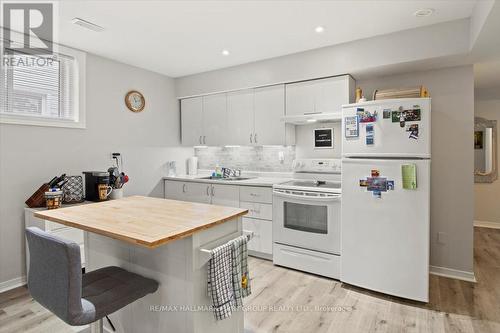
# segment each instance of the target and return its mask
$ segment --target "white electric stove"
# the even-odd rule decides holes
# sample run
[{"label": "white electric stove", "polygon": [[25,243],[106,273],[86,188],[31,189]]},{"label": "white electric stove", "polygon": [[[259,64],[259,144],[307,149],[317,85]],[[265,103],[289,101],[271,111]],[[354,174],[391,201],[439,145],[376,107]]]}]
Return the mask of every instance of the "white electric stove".
[{"label": "white electric stove", "polygon": [[341,212],[340,208],[341,194],[341,159],[301,159],[294,161],[294,180],[273,186],[273,260],[274,264],[288,267],[338,279],[340,278],[340,224]]}]

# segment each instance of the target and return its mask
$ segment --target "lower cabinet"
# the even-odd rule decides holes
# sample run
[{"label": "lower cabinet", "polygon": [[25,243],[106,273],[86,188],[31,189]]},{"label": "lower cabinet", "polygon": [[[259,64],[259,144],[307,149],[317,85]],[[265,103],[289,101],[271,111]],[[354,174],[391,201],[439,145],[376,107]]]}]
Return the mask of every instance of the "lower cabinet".
[{"label": "lower cabinet", "polygon": [[210,184],[203,183],[189,182],[175,181],[165,180],[165,198],[170,199],[193,202],[202,203],[210,203]]},{"label": "lower cabinet", "polygon": [[227,185],[211,184],[211,203],[215,205],[225,206],[238,208],[240,199],[240,192],[239,186],[235,185]]},{"label": "lower cabinet", "polygon": [[232,207],[248,208],[249,212],[242,220],[244,230],[253,231],[254,235],[253,239],[248,243],[249,254],[255,256],[267,259],[272,259],[272,251],[273,247],[272,238],[272,189],[267,187],[257,187],[233,185],[215,184],[211,184],[203,182],[197,183],[197,182],[177,180],[165,180],[165,198],[169,199],[218,205]]},{"label": "lower cabinet", "polygon": [[[266,254],[272,256],[272,221],[268,220],[263,220],[251,218],[244,217],[242,222],[244,230],[254,231],[254,238],[250,241],[248,245],[248,249],[257,253],[250,253],[256,255],[260,257],[267,257]],[[265,255],[258,255],[263,254]]]}]

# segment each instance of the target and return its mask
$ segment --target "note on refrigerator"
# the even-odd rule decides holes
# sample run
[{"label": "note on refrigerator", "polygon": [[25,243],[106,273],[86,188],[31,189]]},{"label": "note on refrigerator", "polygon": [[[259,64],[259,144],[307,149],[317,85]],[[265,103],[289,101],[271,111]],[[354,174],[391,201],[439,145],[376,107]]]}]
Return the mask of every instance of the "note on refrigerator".
[{"label": "note on refrigerator", "polygon": [[417,179],[416,168],[416,164],[404,164],[406,165],[402,165],[402,185],[403,189],[407,189],[412,190],[417,188]]}]

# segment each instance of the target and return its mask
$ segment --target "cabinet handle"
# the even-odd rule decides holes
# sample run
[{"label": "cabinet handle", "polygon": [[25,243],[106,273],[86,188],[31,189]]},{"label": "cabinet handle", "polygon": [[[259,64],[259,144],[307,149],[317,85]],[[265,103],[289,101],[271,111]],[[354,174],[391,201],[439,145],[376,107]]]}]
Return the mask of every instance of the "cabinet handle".
[{"label": "cabinet handle", "polygon": [[208,197],[209,196],[210,196],[209,190],[210,186],[211,185],[207,186],[206,192]]},{"label": "cabinet handle", "polygon": [[203,144],[206,144],[206,136],[203,136]]},{"label": "cabinet handle", "polygon": [[215,196],[214,186],[213,185],[211,191],[212,197]]},{"label": "cabinet handle", "polygon": [[254,139],[255,143],[259,142],[257,140],[257,133],[254,134]]},{"label": "cabinet handle", "polygon": [[250,143],[252,143],[252,132],[250,135]]},{"label": "cabinet handle", "polygon": [[199,143],[202,144],[202,136],[200,136],[199,139]]},{"label": "cabinet handle", "polygon": [[186,194],[186,184],[183,184],[182,190],[184,194],[185,192]]}]

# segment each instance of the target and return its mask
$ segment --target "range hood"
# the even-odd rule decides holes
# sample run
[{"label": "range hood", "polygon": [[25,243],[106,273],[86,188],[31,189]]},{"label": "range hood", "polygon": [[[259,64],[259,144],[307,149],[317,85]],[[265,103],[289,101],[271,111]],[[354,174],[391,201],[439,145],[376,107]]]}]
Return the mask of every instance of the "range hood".
[{"label": "range hood", "polygon": [[341,112],[337,112],[335,113],[317,113],[301,115],[295,115],[285,116],[281,118],[285,123],[297,125],[303,125],[318,122],[341,122]]}]

